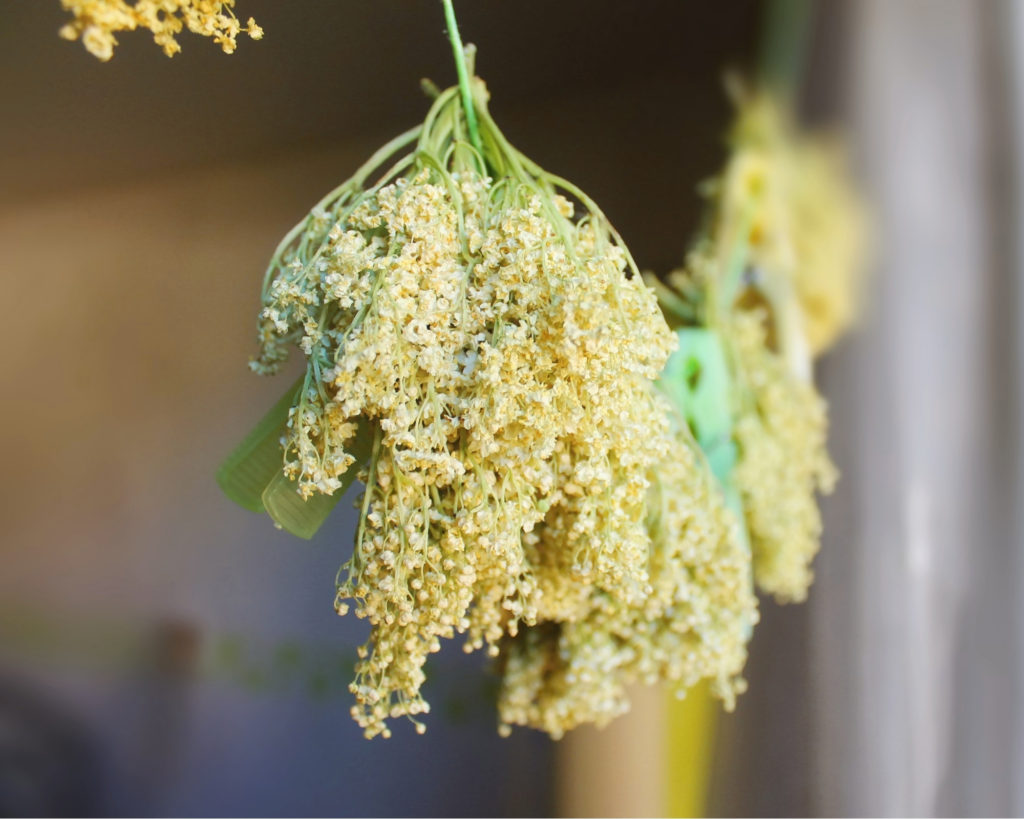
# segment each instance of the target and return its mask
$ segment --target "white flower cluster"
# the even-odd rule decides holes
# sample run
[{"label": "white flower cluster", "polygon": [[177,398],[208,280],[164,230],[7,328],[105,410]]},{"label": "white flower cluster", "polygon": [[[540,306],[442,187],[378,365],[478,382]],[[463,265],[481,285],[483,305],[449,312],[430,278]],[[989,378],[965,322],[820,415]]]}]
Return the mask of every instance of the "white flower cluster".
[{"label": "white flower cluster", "polygon": [[634,682],[666,681],[680,697],[701,679],[710,679],[713,691],[731,710],[736,695],[746,688],[741,675],[747,656],[746,644],[759,615],[750,577],[750,555],[738,531],[738,522],[726,508],[710,474],[700,466],[687,433],[680,431],[665,458],[651,469],[647,524],[651,539],[649,594],[639,604],[627,604],[599,590],[579,600],[580,611],[560,623],[547,623],[508,640],[503,648],[504,673],[499,705],[503,734],[513,725],[531,725],[556,737],[586,721],[602,726],[629,709],[626,687]]},{"label": "white flower cluster", "polygon": [[[458,139],[459,109],[454,89],[441,95],[416,138],[417,147],[375,186],[365,187],[365,172],[333,194],[282,244],[265,284],[257,371],[274,372],[294,343],[307,357],[306,382],[289,416],[284,469],[304,497],[335,492],[352,464],[351,440],[362,418],[374,429],[373,455],[360,474],[366,486],[355,547],[338,589],[338,609],[368,619],[372,630],[356,670],[354,716],[368,736],[389,735],[388,718],[417,716],[429,710],[421,695],[425,662],[444,639],[465,633],[467,650],[517,651],[517,634],[528,645],[557,628],[575,645],[586,638],[632,644],[634,657],[608,680],[619,687],[630,677],[666,677],[682,687],[709,676],[731,697],[754,605],[735,560],[733,528],[717,507],[687,446],[672,429],[667,405],[652,387],[675,343],[653,296],[601,212],[580,192],[538,168],[511,148],[489,118],[480,84],[478,106],[488,152],[482,158]],[[581,677],[564,718],[554,718],[542,702],[545,692],[520,687],[512,670],[505,684],[515,701],[537,698],[539,711],[502,706],[504,723],[530,724],[556,734],[582,721],[602,720],[612,698],[621,709],[622,694],[588,689]],[[598,663],[595,644],[580,648],[576,666]]]},{"label": "white flower cluster", "polygon": [[815,493],[832,491],[838,475],[826,451],[827,418],[825,401],[810,383],[796,377],[787,367],[785,361],[765,345],[764,319],[753,312],[737,316],[733,330],[740,377],[749,392],[744,410],[740,413],[734,430],[741,455],[733,477],[741,494],[751,536],[754,573],[758,586],[784,603],[805,601],[813,576],[810,564],[819,550],[822,525]]},{"label": "white flower cluster", "polygon": [[835,136],[800,132],[787,108],[772,93],[737,90],[739,107],[731,138],[732,152],[721,177],[717,199],[719,217],[747,242],[752,266],[770,270],[791,285],[800,314],[800,329],[813,355],[823,354],[854,321],[858,312],[868,230],[862,205],[848,177],[843,146]]},{"label": "white flower cluster", "polygon": [[844,173],[840,155],[832,143],[797,132],[784,107],[770,93],[741,93],[732,153],[721,176],[711,184],[712,210],[707,233],[690,255],[685,270],[670,275],[663,305],[680,313],[681,323],[695,322],[718,335],[729,352],[732,393],[732,435],[738,459],[727,480],[740,499],[751,546],[754,578],[759,588],[782,602],[805,600],[813,578],[811,564],[819,548],[822,526],[816,495],[831,491],[838,476],[826,450],[827,407],[812,383],[812,356],[822,353],[855,318],[865,236],[861,207]]}]

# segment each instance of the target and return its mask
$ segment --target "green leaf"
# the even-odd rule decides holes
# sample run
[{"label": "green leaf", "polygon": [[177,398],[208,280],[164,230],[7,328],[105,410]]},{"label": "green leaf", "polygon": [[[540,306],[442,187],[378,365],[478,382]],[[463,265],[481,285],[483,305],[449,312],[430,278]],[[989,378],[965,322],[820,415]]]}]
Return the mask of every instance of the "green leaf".
[{"label": "green leaf", "polygon": [[347,449],[356,460],[341,478],[341,486],[331,496],[317,493],[305,501],[299,493],[297,483],[285,476],[278,462],[278,469],[262,493],[262,505],[277,525],[294,535],[307,539],[312,538],[357,476],[360,466],[369,459],[373,441],[373,434],[367,421],[361,417],[357,424],[357,430]]},{"label": "green leaf", "polygon": [[286,428],[288,413],[303,382],[300,377],[221,465],[216,475],[217,482],[228,498],[250,511],[265,512],[262,496],[267,486],[282,469],[283,457],[280,440]]}]

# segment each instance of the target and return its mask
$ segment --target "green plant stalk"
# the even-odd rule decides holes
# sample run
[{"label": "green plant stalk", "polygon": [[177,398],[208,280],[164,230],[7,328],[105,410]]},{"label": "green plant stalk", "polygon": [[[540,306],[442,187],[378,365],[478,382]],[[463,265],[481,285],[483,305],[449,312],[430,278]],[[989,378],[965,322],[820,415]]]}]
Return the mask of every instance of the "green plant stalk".
[{"label": "green plant stalk", "polygon": [[442,0],[444,8],[447,29],[453,52],[466,121],[471,143],[477,151],[483,154],[483,149],[481,144],[466,62],[464,49],[458,29],[453,6],[452,0]]},{"label": "green plant stalk", "polygon": [[758,70],[762,83],[784,99],[793,100],[798,92],[807,52],[811,25],[812,8],[811,0],[769,0],[766,7],[766,16],[760,49]]}]

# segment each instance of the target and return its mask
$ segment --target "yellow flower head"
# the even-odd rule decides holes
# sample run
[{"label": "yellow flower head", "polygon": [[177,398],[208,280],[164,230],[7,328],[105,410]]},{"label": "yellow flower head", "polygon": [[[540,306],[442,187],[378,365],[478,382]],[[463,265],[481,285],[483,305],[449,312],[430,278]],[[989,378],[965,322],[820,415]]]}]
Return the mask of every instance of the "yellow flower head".
[{"label": "yellow flower head", "polygon": [[826,450],[827,419],[825,402],[811,384],[796,377],[783,359],[766,346],[763,318],[755,312],[738,312],[733,324],[733,338],[741,392],[734,432],[740,456],[732,478],[741,496],[752,545],[754,576],[760,589],[775,596],[781,602],[804,601],[813,578],[810,565],[819,548],[822,525],[815,493],[832,491],[837,475]]},{"label": "yellow flower head", "polygon": [[745,686],[741,673],[746,660],[746,644],[758,616],[750,575],[750,555],[735,520],[692,446],[689,433],[680,428],[665,458],[651,469],[647,524],[652,544],[647,568],[652,588],[642,601],[624,602],[596,587],[585,604],[572,618],[542,624],[506,641],[503,651],[503,681],[499,705],[504,734],[515,724],[541,729],[556,738],[584,722],[602,726],[629,709],[627,687],[633,683],[666,681],[679,696],[704,678],[729,709]]},{"label": "yellow flower head", "polygon": [[[296,343],[308,359],[305,384],[291,413],[285,444],[285,470],[304,497],[335,492],[352,463],[351,440],[360,417],[374,428],[373,456],[361,475],[366,485],[355,548],[338,588],[338,608],[369,619],[372,632],[356,671],[354,716],[368,735],[389,734],[386,719],[426,712],[420,692],[425,661],[444,639],[464,632],[469,650],[486,646],[495,655],[504,636],[573,608],[575,591],[598,587],[615,606],[641,605],[651,591],[646,500],[651,467],[669,451],[668,418],[652,387],[675,341],[619,238],[596,206],[577,189],[545,172],[511,147],[489,117],[482,83],[475,81],[475,101],[485,152],[468,145],[457,89],[441,93],[423,125],[388,146],[355,177],[329,196],[286,238],[268,272],[260,325],[261,352],[254,369],[272,373]],[[413,145],[373,186],[367,178],[387,156]]]},{"label": "yellow flower head", "polygon": [[233,12],[234,0],[61,0],[63,8],[74,16],[61,30],[59,35],[69,40],[81,39],[87,50],[102,61],[110,60],[117,42],[115,33],[143,28],[152,31],[155,41],[169,57],[182,50],[176,38],[185,28],[194,33],[212,38],[227,53],[235,52],[237,35],[245,31],[254,40],[262,39],[263,31],[251,17],[243,27]]},{"label": "yellow flower head", "polygon": [[740,97],[737,120],[732,135],[732,155],[716,188],[717,229],[735,238],[743,233],[749,244],[752,264],[790,279],[801,308],[804,333],[813,356],[824,352],[855,320],[859,307],[867,232],[864,210],[848,178],[844,153],[837,138],[799,133],[783,106],[771,95],[763,92]]},{"label": "yellow flower head", "polygon": [[700,325],[719,339],[729,352],[733,406],[722,410],[730,415],[735,462],[721,478],[727,491],[736,491],[751,543],[755,581],[760,588],[782,601],[804,600],[812,579],[811,562],[819,547],[821,524],[816,495],[830,490],[837,476],[826,451],[827,416],[825,403],[812,384],[812,357],[826,349],[853,320],[858,302],[864,233],[863,211],[845,176],[840,151],[825,139],[799,134],[788,113],[772,94],[738,92],[739,112],[731,135],[732,153],[721,176],[709,185],[712,206],[706,234],[690,255],[685,270],[671,274],[662,288],[663,305],[684,325]]},{"label": "yellow flower head", "polygon": [[695,310],[727,351],[731,399],[722,410],[730,416],[729,435],[734,444],[735,462],[721,478],[729,489],[735,489],[751,545],[754,577],[758,588],[784,602],[805,600],[813,576],[810,565],[819,548],[821,523],[816,494],[832,490],[838,475],[826,452],[827,406],[811,381],[809,352],[799,325],[800,312],[792,289],[764,271],[740,283],[734,297],[728,280],[736,278],[727,261],[738,257],[734,247],[719,248],[712,241],[703,241],[691,253],[685,269],[672,273],[667,280],[680,292],[700,301]]}]

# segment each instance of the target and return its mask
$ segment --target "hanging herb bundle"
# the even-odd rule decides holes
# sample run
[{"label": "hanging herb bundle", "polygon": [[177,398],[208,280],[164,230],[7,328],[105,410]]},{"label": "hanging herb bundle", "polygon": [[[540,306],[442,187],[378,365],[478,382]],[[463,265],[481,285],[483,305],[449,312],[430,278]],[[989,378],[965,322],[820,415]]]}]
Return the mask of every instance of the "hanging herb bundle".
[{"label": "hanging herb bundle", "polygon": [[[681,348],[668,370],[718,369],[731,386],[719,414],[732,418],[726,435],[702,442],[717,459],[719,480],[749,530],[755,578],[759,587],[782,601],[803,601],[812,580],[811,563],[819,548],[821,521],[815,494],[831,491],[837,474],[826,452],[827,416],[825,403],[811,382],[812,355],[822,352],[854,318],[863,233],[861,209],[846,179],[837,149],[813,138],[798,134],[784,105],[773,93],[738,93],[740,109],[732,139],[732,153],[723,174],[709,186],[713,209],[704,235],[690,255],[685,269],[668,277],[672,289],[662,288],[662,305],[683,327]],[[713,367],[690,342],[699,339],[724,352]]]},{"label": "hanging herb bundle", "polygon": [[[749,224],[746,237],[751,268],[771,270],[780,281],[775,287],[792,287],[792,306],[800,313],[793,319],[813,357],[825,352],[851,325],[859,311],[860,274],[864,266],[866,228],[864,212],[847,174],[845,156],[841,142],[832,135],[802,132],[796,127],[790,107],[779,94],[747,88],[735,82],[731,88],[739,110],[731,138],[733,149],[717,198],[721,221]],[[790,297],[780,293],[777,300]]]},{"label": "hanging herb bundle", "polygon": [[176,38],[184,29],[211,38],[227,53],[234,53],[238,35],[245,33],[255,40],[262,39],[263,31],[251,16],[243,26],[234,14],[234,0],[61,0],[62,7],[73,15],[73,19],[60,30],[60,35],[67,40],[81,40],[87,50],[102,61],[110,60],[117,42],[115,33],[140,29],[150,29],[157,45],[161,47],[167,56],[173,56],[182,49]]},{"label": "hanging herb bundle", "polygon": [[[360,172],[325,198],[282,242],[269,268],[263,293],[257,372],[275,373],[294,344],[307,356],[306,375],[223,469],[220,482],[239,501],[268,511],[285,527],[308,536],[358,471],[366,486],[353,555],[339,579],[338,610],[344,614],[350,605],[372,625],[357,671],[353,714],[368,736],[390,733],[385,720],[427,711],[420,693],[424,662],[444,639],[465,632],[468,649],[487,647],[492,655],[524,625],[578,619],[596,609],[591,592],[598,589],[604,605],[641,610],[651,593],[648,477],[673,446],[665,403],[652,387],[675,341],[625,247],[594,202],[571,184],[543,170],[512,147],[489,116],[484,85],[467,81],[438,95],[424,123],[383,148]],[[377,168],[397,154],[399,158],[370,185]],[[282,431],[285,458],[273,454]]]}]

